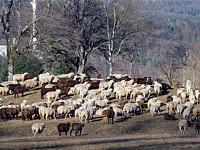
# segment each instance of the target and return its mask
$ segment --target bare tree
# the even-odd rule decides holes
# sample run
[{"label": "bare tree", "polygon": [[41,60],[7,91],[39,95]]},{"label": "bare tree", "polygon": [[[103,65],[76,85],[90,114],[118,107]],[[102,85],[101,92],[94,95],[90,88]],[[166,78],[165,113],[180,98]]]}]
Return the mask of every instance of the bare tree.
[{"label": "bare tree", "polygon": [[[31,42],[32,40],[33,34],[31,33],[30,32],[28,38],[29,36],[30,42],[27,44],[21,44],[26,41],[24,37],[24,36],[34,23],[35,23],[44,17],[46,17],[44,14],[46,14],[49,9],[49,8],[44,10],[43,12],[43,17],[39,17],[33,21],[33,20],[30,21],[24,25],[22,25],[23,20],[21,16],[21,12],[22,4],[21,0],[11,0],[9,1],[3,0],[3,10],[1,16],[1,23],[3,27],[4,35],[5,41],[6,39],[7,50],[8,68],[8,80],[12,80],[13,72],[14,74],[13,65],[14,61],[15,53],[20,53],[26,50],[32,46],[33,42]],[[12,23],[12,27],[11,25]]]},{"label": "bare tree", "polygon": [[137,38],[137,35],[144,31],[146,27],[142,21],[141,14],[140,10],[142,5],[141,1],[128,1],[130,0],[120,1],[112,0],[110,1],[102,0],[102,3],[104,10],[103,12],[104,16],[102,19],[105,29],[104,33],[104,37],[107,41],[101,49],[109,65],[109,75],[111,75],[113,71],[113,64],[118,56],[127,48],[128,43],[132,42],[134,38]]}]

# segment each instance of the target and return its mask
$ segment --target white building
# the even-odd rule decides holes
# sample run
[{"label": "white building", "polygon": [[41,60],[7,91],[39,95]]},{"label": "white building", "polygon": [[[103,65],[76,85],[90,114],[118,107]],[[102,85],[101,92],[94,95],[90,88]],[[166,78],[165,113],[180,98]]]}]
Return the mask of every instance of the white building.
[{"label": "white building", "polygon": [[7,57],[7,46],[5,45],[0,45],[0,56],[7,58],[5,57]]}]

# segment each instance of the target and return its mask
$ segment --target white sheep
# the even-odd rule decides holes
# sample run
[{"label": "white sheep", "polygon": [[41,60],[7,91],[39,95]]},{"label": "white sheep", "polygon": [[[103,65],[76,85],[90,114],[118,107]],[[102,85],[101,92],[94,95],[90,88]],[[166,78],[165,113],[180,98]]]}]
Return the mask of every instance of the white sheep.
[{"label": "white sheep", "polygon": [[119,116],[123,117],[122,116],[126,117],[124,114],[123,110],[120,108],[115,108],[117,107],[113,108],[113,110],[115,113],[115,117]]},{"label": "white sheep", "polygon": [[187,80],[186,83],[186,92],[188,96],[191,90],[191,84],[190,80]]},{"label": "white sheep", "polygon": [[197,105],[199,103],[199,99],[198,101],[200,92],[199,90],[195,90],[194,94],[195,92],[195,97],[197,101]]},{"label": "white sheep", "polygon": [[35,137],[37,133],[41,134],[45,127],[45,124],[43,123],[36,123],[32,125],[32,131],[34,135],[34,137]]},{"label": "white sheep", "polygon": [[181,105],[181,98],[177,96],[173,95],[172,98],[173,98],[173,102],[176,102],[178,105],[180,103]]},{"label": "white sheep", "polygon": [[27,81],[24,81],[23,85],[25,85],[26,89],[30,89],[36,87],[38,85],[38,81],[35,80],[37,80],[36,76],[35,78],[26,80]]},{"label": "white sheep", "polygon": [[27,100],[23,100],[23,101],[20,105],[21,109],[23,109],[27,104]]},{"label": "white sheep", "polygon": [[58,97],[61,92],[61,91],[62,90],[58,89],[55,91],[51,91],[46,93],[46,99],[47,101],[51,101],[51,98],[54,98],[52,99],[57,100]]},{"label": "white sheep", "polygon": [[123,111],[126,116],[132,115],[136,115],[136,113],[138,106],[134,103],[126,103],[123,108]]},{"label": "white sheep", "polygon": [[186,107],[184,104],[178,104],[176,110],[177,110],[177,114],[182,114],[184,110]]},{"label": "white sheep", "polygon": [[99,87],[99,89],[104,89],[109,88],[107,89],[111,88],[111,87],[114,82],[115,81],[111,80],[107,82],[105,81],[100,82]]},{"label": "white sheep", "polygon": [[108,99],[103,99],[105,100],[96,100],[95,102],[95,106],[100,107],[106,107],[108,102]]},{"label": "white sheep", "polygon": [[188,127],[188,124],[186,120],[183,120],[179,121],[179,125],[178,123],[179,129],[182,135],[184,135],[185,134]]},{"label": "white sheep", "polygon": [[54,88],[56,86],[53,84],[49,84],[45,85],[45,88]]},{"label": "white sheep", "polygon": [[75,114],[76,122],[78,121],[78,117],[81,121],[81,113],[83,109],[84,111],[83,107],[79,107],[79,108],[75,110]]},{"label": "white sheep", "polygon": [[163,85],[157,82],[158,81],[154,81],[154,91],[157,95],[158,96],[160,94],[162,86]]},{"label": "white sheep", "polygon": [[182,101],[181,100],[181,104],[182,102],[185,103],[187,94],[186,92],[181,92],[180,94]]},{"label": "white sheep", "polygon": [[47,121],[49,116],[50,116],[56,120],[55,114],[55,110],[51,108],[47,108],[43,107],[39,109],[39,113],[41,118],[45,119],[45,116]]},{"label": "white sheep", "polygon": [[148,85],[146,88],[141,90],[140,92],[144,94],[143,95],[145,98],[147,96],[149,98],[152,90],[151,85]]},{"label": "white sheep", "polygon": [[83,121],[83,118],[85,118],[85,123],[88,123],[90,118],[90,110],[86,109],[87,110],[82,110],[79,118],[80,118],[80,121]]},{"label": "white sheep", "polygon": [[111,96],[113,89],[108,89],[101,92],[102,99],[105,99],[109,97],[110,96]]},{"label": "white sheep", "polygon": [[113,85],[113,87],[125,87],[127,83],[125,80],[123,80],[119,82],[115,82]]},{"label": "white sheep", "polygon": [[177,95],[178,97],[180,93],[184,92],[184,88],[178,88],[177,91]]},{"label": "white sheep", "polygon": [[159,114],[160,110],[160,106],[155,103],[152,105],[151,104],[150,111],[151,114],[154,118],[155,114],[157,114],[155,115]]},{"label": "white sheep", "polygon": [[75,110],[75,107],[71,105],[72,106],[62,106],[64,105],[60,106],[57,108],[57,114],[60,115],[64,115],[66,119],[67,118],[68,114],[71,119],[71,115],[70,113],[69,115],[70,111]]},{"label": "white sheep", "polygon": [[174,114],[177,107],[177,102],[171,101],[167,103],[166,106],[167,112],[170,114],[173,110],[174,112]]},{"label": "white sheep", "polygon": [[14,74],[13,77],[13,81],[21,80],[24,81],[24,76],[29,73],[26,72],[22,74]]},{"label": "white sheep", "polygon": [[147,108],[150,110],[151,105],[156,102],[157,98],[152,98],[148,101],[147,106]]},{"label": "white sheep", "polygon": [[9,91],[9,88],[7,87],[0,87],[0,93],[3,95],[7,95]]},{"label": "white sheep", "polygon": [[192,88],[189,94],[189,101],[195,101],[196,100],[195,97],[194,92],[193,94]]},{"label": "white sheep", "polygon": [[39,81],[40,88],[43,84],[47,83],[50,83],[54,76],[49,74],[48,72],[43,74],[38,75]]},{"label": "white sheep", "polygon": [[16,81],[5,81],[0,84],[5,87],[6,87],[10,84],[18,84],[18,82]]},{"label": "white sheep", "polygon": [[182,117],[183,115],[183,119],[188,120],[189,120],[191,115],[192,109],[189,107],[187,107],[183,112]]}]

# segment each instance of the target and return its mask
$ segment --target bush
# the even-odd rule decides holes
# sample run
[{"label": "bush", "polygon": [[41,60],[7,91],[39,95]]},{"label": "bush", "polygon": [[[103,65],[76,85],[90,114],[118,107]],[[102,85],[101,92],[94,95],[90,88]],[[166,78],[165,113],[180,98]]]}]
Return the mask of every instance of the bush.
[{"label": "bush", "polygon": [[65,63],[56,61],[54,62],[53,63],[51,69],[52,74],[56,75],[63,74],[67,73],[71,71],[71,67],[70,69]]}]

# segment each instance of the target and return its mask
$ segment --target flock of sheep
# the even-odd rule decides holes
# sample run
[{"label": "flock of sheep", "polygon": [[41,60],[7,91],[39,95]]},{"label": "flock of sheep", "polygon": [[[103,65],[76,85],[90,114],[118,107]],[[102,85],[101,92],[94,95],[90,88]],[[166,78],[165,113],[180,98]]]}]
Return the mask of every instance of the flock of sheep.
[{"label": "flock of sheep", "polygon": [[[199,90],[194,90],[191,88],[191,84],[189,80],[187,82],[186,87],[179,87],[177,90],[177,95],[169,96],[167,97],[166,101],[160,100],[158,96],[167,91],[170,86],[157,80],[154,81],[149,77],[134,79],[125,75],[115,74],[107,78],[106,80],[94,78],[87,79],[85,74],[76,75],[75,73],[64,74],[57,76],[51,75],[48,73],[41,74],[37,77],[27,73],[23,74],[17,74],[13,76],[13,81],[8,81],[0,83],[0,94],[5,95],[16,93],[18,94],[26,92],[26,90],[31,90],[39,84],[41,91],[41,98],[45,97],[44,101],[34,103],[30,104],[27,100],[23,100],[21,104],[17,105],[13,103],[6,105],[1,104],[0,111],[0,115],[1,119],[8,119],[17,117],[20,112],[23,120],[42,119],[42,120],[55,119],[62,117],[66,118],[69,117],[76,117],[76,123],[73,123],[70,133],[74,130],[76,135],[81,134],[83,123],[78,123],[78,121],[88,123],[96,116],[107,116],[108,120],[108,123],[113,123],[113,119],[119,116],[124,117],[135,116],[133,115],[143,114],[146,106],[145,114],[148,110],[153,117],[160,114],[161,107],[166,106],[164,119],[169,120],[175,120],[175,113],[182,115],[183,119],[178,124],[181,134],[184,134],[188,127],[188,123],[192,121],[192,115],[196,116],[194,124],[195,128],[199,133],[200,125],[199,117],[200,115],[200,108],[195,108],[194,105],[199,103],[200,95]],[[37,123],[32,125],[32,129],[34,136],[38,133],[41,133],[45,127],[45,123]],[[58,130],[60,136],[62,131],[67,134],[71,124],[69,123],[63,123],[58,125]],[[71,95],[77,95],[75,100],[70,99]],[[111,102],[111,98],[115,98],[117,102]]]}]

